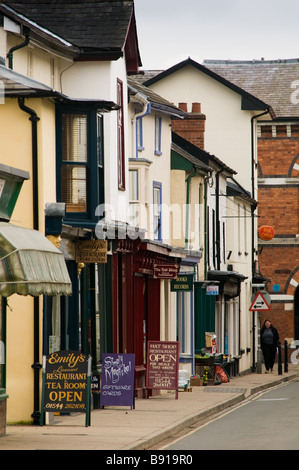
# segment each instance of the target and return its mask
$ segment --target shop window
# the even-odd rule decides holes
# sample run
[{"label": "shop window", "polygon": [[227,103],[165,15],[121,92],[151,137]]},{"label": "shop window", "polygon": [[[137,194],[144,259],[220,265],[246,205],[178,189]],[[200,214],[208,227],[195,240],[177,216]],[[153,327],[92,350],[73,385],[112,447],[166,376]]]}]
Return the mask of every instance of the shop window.
[{"label": "shop window", "polygon": [[177,336],[180,346],[180,355],[191,355],[193,347],[192,342],[193,320],[193,292],[181,292],[177,294]]}]

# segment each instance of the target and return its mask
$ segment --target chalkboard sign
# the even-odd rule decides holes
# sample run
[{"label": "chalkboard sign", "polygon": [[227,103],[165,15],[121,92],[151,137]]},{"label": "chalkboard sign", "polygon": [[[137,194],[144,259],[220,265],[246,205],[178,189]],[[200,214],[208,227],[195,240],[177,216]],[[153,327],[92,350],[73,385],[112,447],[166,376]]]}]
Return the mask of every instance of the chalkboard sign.
[{"label": "chalkboard sign", "polygon": [[82,353],[75,351],[59,351],[43,357],[43,385],[42,408],[42,412],[53,412],[57,411],[62,412],[89,412],[90,398],[90,358]]},{"label": "chalkboard sign", "polygon": [[109,406],[127,406],[134,407],[134,380],[135,358],[135,354],[127,354],[105,353],[102,357],[101,393],[100,396],[100,407]]},{"label": "chalkboard sign", "polygon": [[176,390],[176,398],[178,398],[178,380],[179,358],[179,342],[148,341],[147,358],[146,390],[153,389]]}]

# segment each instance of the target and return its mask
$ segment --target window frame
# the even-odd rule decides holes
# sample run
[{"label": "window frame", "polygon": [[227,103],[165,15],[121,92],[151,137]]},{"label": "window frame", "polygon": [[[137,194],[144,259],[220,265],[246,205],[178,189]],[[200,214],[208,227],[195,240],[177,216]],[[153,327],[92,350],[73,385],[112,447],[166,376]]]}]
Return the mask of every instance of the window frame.
[{"label": "window frame", "polygon": [[[63,132],[62,123],[64,114],[76,114],[74,115],[85,114],[87,117],[87,158],[85,163],[86,167],[86,210],[83,212],[77,211],[71,212],[66,210],[65,219],[74,225],[81,226],[95,226],[99,218],[96,214],[96,207],[104,202],[104,173],[103,126],[103,117],[101,113],[98,109],[83,106],[58,104],[56,108],[56,174],[57,188],[56,186],[57,201],[62,203],[62,183],[61,174],[63,166],[67,165],[78,164],[73,161],[65,162],[63,159],[62,145],[63,137]],[[99,129],[102,134],[99,136]]]},{"label": "window frame", "polygon": [[[157,181],[153,181],[153,236],[154,240],[161,241],[162,241],[162,183]],[[158,219],[159,221],[157,235],[155,232],[155,205],[156,207],[155,200],[155,191],[159,189],[159,201],[160,199],[159,206],[159,215]]]},{"label": "window frame", "polygon": [[118,181],[118,189],[123,191],[126,189],[125,170],[125,155],[124,132],[124,102],[123,97],[124,93],[122,80],[117,79],[117,105],[120,107],[117,111],[117,159]]},{"label": "window frame", "polygon": [[161,143],[162,125],[162,117],[157,115],[155,115],[155,134],[154,139],[155,137],[154,146],[154,154],[159,156],[162,155],[161,147]]}]

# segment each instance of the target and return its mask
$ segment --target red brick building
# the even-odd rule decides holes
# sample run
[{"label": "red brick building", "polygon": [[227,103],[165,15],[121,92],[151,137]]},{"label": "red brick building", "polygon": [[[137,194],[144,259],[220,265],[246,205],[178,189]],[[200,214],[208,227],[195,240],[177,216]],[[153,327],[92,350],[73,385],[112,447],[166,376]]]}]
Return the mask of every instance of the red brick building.
[{"label": "red brick building", "polygon": [[299,341],[299,95],[298,91],[299,81],[299,59],[288,60],[266,61],[206,61],[204,65],[220,75],[244,89],[271,106],[275,116],[273,121],[263,121],[261,116],[258,126],[257,162],[259,174],[258,183],[258,226],[269,225],[273,227],[275,232],[274,238],[269,241],[259,240],[259,267],[261,275],[269,280],[266,284],[266,289],[271,296],[271,310],[262,315],[262,323],[267,316],[279,331],[281,341],[287,340],[290,345],[294,339]]}]

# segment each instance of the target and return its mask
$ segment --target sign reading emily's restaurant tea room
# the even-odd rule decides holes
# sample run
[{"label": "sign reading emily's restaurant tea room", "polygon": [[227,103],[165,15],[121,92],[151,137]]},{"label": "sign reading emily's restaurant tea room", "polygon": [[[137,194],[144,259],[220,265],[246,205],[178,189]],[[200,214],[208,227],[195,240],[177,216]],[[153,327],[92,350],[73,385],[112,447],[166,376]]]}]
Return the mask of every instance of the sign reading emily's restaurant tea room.
[{"label": "sign reading emily's restaurant tea room", "polygon": [[90,373],[90,360],[88,356],[76,351],[59,351],[51,354],[44,358],[43,391],[43,412],[50,412],[60,411],[67,412],[88,412],[90,389],[89,385]]}]

